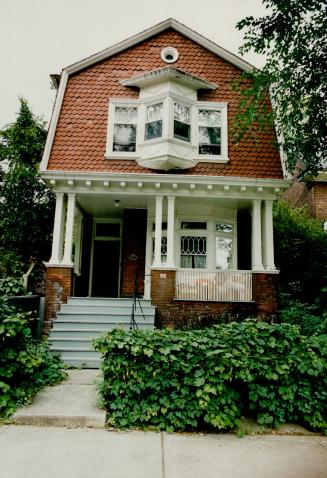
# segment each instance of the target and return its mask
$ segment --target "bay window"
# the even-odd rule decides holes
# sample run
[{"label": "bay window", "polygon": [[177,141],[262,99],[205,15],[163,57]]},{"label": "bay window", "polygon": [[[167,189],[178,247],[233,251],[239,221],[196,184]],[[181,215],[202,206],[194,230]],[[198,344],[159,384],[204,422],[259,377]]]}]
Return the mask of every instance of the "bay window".
[{"label": "bay window", "polygon": [[[190,99],[181,100],[171,94],[161,95],[155,97],[126,101],[115,99],[110,101],[106,158],[135,159],[142,166],[161,170],[165,155],[171,158],[171,167],[175,169],[193,167],[200,161],[207,162],[220,162],[224,163],[228,162],[227,135],[227,103],[201,102]],[[159,160],[155,162],[157,156]]]}]

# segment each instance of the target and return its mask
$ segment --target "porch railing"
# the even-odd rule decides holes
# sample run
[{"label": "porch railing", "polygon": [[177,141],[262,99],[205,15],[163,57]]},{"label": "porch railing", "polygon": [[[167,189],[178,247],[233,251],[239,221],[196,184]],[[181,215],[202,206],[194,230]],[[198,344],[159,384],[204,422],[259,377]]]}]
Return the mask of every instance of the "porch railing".
[{"label": "porch railing", "polygon": [[181,269],[176,272],[176,299],[218,301],[247,302],[252,301],[252,274],[248,271],[209,271]]}]

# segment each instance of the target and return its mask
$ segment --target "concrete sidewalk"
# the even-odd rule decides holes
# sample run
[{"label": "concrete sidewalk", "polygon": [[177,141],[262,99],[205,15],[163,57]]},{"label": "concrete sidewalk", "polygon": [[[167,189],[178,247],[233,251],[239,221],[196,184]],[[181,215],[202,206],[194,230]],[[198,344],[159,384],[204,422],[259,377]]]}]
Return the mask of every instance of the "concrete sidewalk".
[{"label": "concrete sidewalk", "polygon": [[0,427],[0,478],[216,478],[327,478],[327,438],[319,436],[246,436],[242,439],[229,434],[213,435],[195,435],[142,432],[116,432],[98,429],[75,429],[10,425]]},{"label": "concrete sidewalk", "polygon": [[37,394],[31,405],[20,408],[14,413],[11,421],[16,424],[24,425],[82,427],[87,427],[104,428],[105,424],[106,412],[97,407],[98,394],[96,389],[95,382],[99,374],[99,370],[89,370],[68,370],[68,379],[61,383],[51,387],[47,387]]}]

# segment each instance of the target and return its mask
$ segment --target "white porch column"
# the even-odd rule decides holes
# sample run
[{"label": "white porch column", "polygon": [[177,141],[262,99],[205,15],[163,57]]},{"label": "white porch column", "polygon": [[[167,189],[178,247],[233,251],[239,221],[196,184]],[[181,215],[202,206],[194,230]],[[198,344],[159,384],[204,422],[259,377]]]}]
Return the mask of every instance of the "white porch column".
[{"label": "white porch column", "polygon": [[264,200],[264,206],[263,227],[265,243],[264,254],[264,262],[266,270],[271,271],[276,270],[274,262],[274,253],[273,230],[273,216],[272,212],[273,200]]},{"label": "white porch column", "polygon": [[48,264],[59,264],[62,258],[63,240],[63,226],[64,220],[63,222],[64,212],[64,193],[60,192],[56,192],[56,204],[54,222],[53,236],[52,245],[52,252],[51,257]]},{"label": "white porch column", "polygon": [[175,225],[175,196],[168,196],[168,200],[167,221],[167,256],[166,267],[175,267],[174,256],[174,247]]},{"label": "white porch column", "polygon": [[153,267],[160,267],[162,266],[161,257],[161,249],[162,227],[162,214],[163,200],[163,196],[156,196],[155,220],[155,241],[154,256],[154,260]]},{"label": "white porch column", "polygon": [[252,270],[259,271],[263,270],[262,255],[262,250],[261,227],[261,200],[253,200],[252,207],[252,242],[251,246],[252,252]]},{"label": "white porch column", "polygon": [[83,221],[83,215],[79,209],[77,209],[76,224],[76,237],[75,250],[74,267],[74,271],[75,275],[80,275],[81,273],[81,253],[82,249]]},{"label": "white porch column", "polygon": [[67,211],[66,224],[65,236],[64,255],[62,263],[66,265],[72,265],[72,256],[73,234],[74,224],[75,202],[75,197],[76,197],[75,193],[68,193]]}]

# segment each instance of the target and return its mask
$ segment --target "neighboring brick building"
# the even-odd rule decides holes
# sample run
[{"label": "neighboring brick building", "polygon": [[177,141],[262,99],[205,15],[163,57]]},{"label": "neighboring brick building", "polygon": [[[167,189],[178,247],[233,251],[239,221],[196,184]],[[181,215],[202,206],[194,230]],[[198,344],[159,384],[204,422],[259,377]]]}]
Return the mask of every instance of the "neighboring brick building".
[{"label": "neighboring brick building", "polygon": [[136,274],[138,279],[138,291],[157,306],[158,324],[176,325],[188,320],[204,320],[222,313],[268,315],[276,310],[276,271],[274,263],[272,215],[272,203],[290,184],[284,180],[279,155],[273,144],[275,132],[262,133],[255,142],[234,143],[229,132],[240,98],[232,86],[251,65],[174,20],[170,19],[106,50],[64,69],[60,77],[57,96],[41,169],[42,176],[57,195],[52,254],[49,264],[46,295],[48,328],[67,296],[130,297],[133,293]]},{"label": "neighboring brick building", "polygon": [[295,181],[289,189],[284,193],[284,198],[292,203],[296,207],[300,207],[307,204],[309,207],[310,214],[314,217],[321,220],[327,225],[327,171],[321,171],[314,180],[306,182],[301,182]]}]

